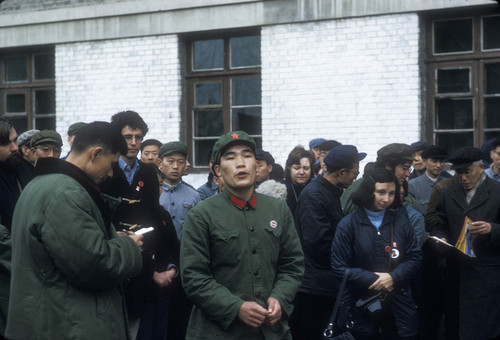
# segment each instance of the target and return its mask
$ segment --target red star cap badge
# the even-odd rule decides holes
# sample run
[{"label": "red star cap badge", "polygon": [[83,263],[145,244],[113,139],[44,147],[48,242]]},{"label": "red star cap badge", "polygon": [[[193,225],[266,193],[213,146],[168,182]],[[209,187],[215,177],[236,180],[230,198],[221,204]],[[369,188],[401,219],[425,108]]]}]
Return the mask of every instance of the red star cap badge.
[{"label": "red star cap badge", "polygon": [[234,139],[239,139],[239,134],[237,134],[236,132],[234,133],[230,136]]}]

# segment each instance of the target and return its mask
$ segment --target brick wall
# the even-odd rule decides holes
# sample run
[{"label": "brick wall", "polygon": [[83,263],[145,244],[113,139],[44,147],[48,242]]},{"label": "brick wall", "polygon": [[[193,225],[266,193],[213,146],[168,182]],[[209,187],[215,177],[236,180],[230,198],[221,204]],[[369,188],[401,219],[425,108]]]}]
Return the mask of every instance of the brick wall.
[{"label": "brick wall", "polygon": [[315,22],[311,23],[270,26],[262,28],[262,65],[263,147],[272,153],[280,164],[284,165],[289,151],[297,144],[303,144],[307,149],[309,140],[316,137],[335,139],[345,144],[353,144],[368,154],[367,162],[376,159],[376,151],[382,146],[391,142],[411,143],[419,139],[420,131],[421,95],[418,59],[419,47],[419,22],[417,14],[402,14]]}]

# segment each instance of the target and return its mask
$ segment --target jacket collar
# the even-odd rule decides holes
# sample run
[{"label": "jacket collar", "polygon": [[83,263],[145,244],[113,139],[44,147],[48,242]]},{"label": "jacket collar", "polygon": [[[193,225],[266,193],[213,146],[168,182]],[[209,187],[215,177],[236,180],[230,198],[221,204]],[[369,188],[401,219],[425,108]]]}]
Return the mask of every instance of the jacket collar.
[{"label": "jacket collar", "polygon": [[471,210],[484,203],[489,197],[489,193],[491,189],[491,181],[494,181],[487,176],[486,177],[483,182],[477,187],[476,191],[469,204],[467,204],[465,191],[460,183],[458,182],[454,185],[453,190],[449,193],[452,195],[452,199],[464,210],[464,214]]},{"label": "jacket collar", "polygon": [[342,193],[342,189],[339,187],[333,184],[322,176],[319,176],[318,175],[317,180],[319,183],[330,191],[331,191],[340,196]]},{"label": "jacket collar", "polygon": [[227,200],[228,200],[235,206],[239,209],[243,209],[246,207],[254,209],[257,202],[257,197],[254,191],[251,198],[247,201],[243,200],[238,197],[234,195],[227,189],[224,189],[222,193],[223,197]]}]

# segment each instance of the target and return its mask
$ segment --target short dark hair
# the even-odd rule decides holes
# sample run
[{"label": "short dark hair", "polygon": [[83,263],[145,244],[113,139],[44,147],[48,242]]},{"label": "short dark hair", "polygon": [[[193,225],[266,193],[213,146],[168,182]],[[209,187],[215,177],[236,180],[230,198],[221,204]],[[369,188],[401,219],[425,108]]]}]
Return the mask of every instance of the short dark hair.
[{"label": "short dark hair", "polygon": [[400,186],[398,181],[394,175],[389,170],[382,168],[374,168],[374,169],[365,174],[361,184],[355,193],[353,194],[352,199],[354,204],[361,208],[365,208],[369,209],[373,205],[374,199],[375,183],[395,183],[396,189],[395,197],[393,202],[388,208],[397,208],[402,205],[400,197]]},{"label": "short dark hair", "polygon": [[111,120],[111,124],[113,124],[120,132],[125,126],[129,126],[133,129],[140,129],[145,136],[149,130],[147,125],[137,112],[133,111],[123,111],[117,113],[112,116]]},{"label": "short dark hair", "polygon": [[162,143],[159,141],[155,139],[150,139],[143,141],[140,149],[142,153],[143,150],[146,146],[155,145],[159,148],[162,146]]},{"label": "short dark hair", "polygon": [[312,168],[314,164],[314,159],[312,155],[309,151],[307,151],[300,145],[298,145],[290,152],[288,157],[286,161],[285,170],[285,178],[287,179],[291,179],[291,167],[295,164],[300,164],[300,159],[305,158],[309,159],[311,167],[311,180],[313,173]]},{"label": "short dark hair", "polygon": [[14,127],[12,123],[6,119],[0,118],[0,145],[8,145],[10,142],[10,133],[12,128]]},{"label": "short dark hair", "polygon": [[401,165],[405,163],[411,163],[411,161],[402,157],[398,155],[390,155],[388,156],[378,157],[375,163],[375,167],[378,168],[384,168],[387,166],[391,168],[393,173],[396,166]]},{"label": "short dark hair", "polygon": [[80,153],[93,146],[102,146],[106,152],[113,153],[111,154],[119,153],[123,155],[127,154],[128,149],[125,141],[121,133],[121,131],[111,124],[106,122],[97,121],[90,123],[84,127],[76,134],[71,150],[73,152]]}]

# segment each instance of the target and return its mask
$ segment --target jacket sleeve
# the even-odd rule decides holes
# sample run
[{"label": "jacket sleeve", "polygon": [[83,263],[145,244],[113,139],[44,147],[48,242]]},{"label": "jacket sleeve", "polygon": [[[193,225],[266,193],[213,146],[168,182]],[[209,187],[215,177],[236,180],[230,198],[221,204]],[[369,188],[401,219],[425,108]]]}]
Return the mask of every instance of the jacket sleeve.
[{"label": "jacket sleeve", "polygon": [[210,238],[208,221],[201,216],[195,207],[189,213],[184,223],[180,254],[181,279],[186,294],[193,303],[205,313],[208,318],[225,330],[227,330],[230,325],[238,314],[240,308],[244,301],[214,279],[210,269]]},{"label": "jacket sleeve", "polygon": [[441,238],[445,238],[450,241],[449,229],[447,216],[446,211],[446,197],[444,192],[439,194],[438,204],[437,202],[436,208],[433,215],[429,215],[429,209],[426,215],[426,219],[432,218],[432,221],[428,228],[429,233],[434,236]]},{"label": "jacket sleeve", "polygon": [[133,240],[128,237],[117,237],[115,231],[110,231],[116,236],[108,240],[105,234],[104,225],[100,225],[97,218],[92,214],[99,213],[93,201],[85,194],[78,190],[68,190],[54,197],[49,199],[45,220],[38,231],[41,241],[57,267],[71,284],[84,290],[104,290],[115,286],[124,280],[139,273],[142,267],[142,257],[139,249]]},{"label": "jacket sleeve", "polygon": [[293,218],[291,213],[287,206],[283,203],[281,208],[284,215],[285,224],[280,239],[280,251],[275,280],[273,288],[270,295],[278,300],[282,308],[286,315],[290,316],[293,309],[293,301],[301,283],[302,277],[304,273],[304,257],[297,232],[293,222]]},{"label": "jacket sleeve", "polygon": [[409,206],[405,205],[406,210],[407,210],[410,223],[414,230],[416,238],[417,238],[417,242],[420,247],[425,243],[427,239],[429,234],[425,231],[425,226],[424,217],[420,212]]},{"label": "jacket sleeve", "polygon": [[331,267],[333,271],[338,278],[342,278],[347,268],[350,268],[350,273],[348,279],[349,286],[355,289],[365,289],[377,280],[378,276],[372,272],[358,267],[354,267],[355,258],[354,239],[354,229],[355,227],[352,222],[352,213],[341,220],[337,228],[331,249]]}]

